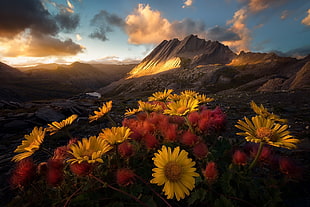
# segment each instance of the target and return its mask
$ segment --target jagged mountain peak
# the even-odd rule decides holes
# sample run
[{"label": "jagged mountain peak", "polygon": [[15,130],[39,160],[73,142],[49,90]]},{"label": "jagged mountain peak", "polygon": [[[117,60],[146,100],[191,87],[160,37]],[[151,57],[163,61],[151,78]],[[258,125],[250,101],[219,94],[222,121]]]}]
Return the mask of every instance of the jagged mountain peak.
[{"label": "jagged mountain peak", "polygon": [[226,46],[217,41],[213,41],[209,40],[201,39],[196,35],[190,35],[181,40],[175,38],[170,40],[165,40],[163,41],[129,73],[130,77],[137,77],[146,75],[150,75],[165,71],[176,68],[185,67],[193,68],[198,65],[217,64],[226,64],[230,62],[237,55],[233,52]]}]

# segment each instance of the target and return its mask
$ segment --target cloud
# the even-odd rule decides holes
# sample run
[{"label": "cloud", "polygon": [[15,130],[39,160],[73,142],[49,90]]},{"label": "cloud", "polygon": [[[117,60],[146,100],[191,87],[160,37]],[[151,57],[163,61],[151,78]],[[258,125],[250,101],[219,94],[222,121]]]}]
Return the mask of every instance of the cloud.
[{"label": "cloud", "polygon": [[280,56],[288,57],[303,58],[308,55],[310,55],[310,45],[306,45],[304,46],[290,50],[286,52],[276,51],[278,50],[272,51],[270,52],[273,52]]},{"label": "cloud", "polygon": [[280,5],[286,2],[286,0],[240,0],[238,1],[245,2],[247,6],[249,9],[249,11],[255,13],[260,12],[271,7],[278,5]]},{"label": "cloud", "polygon": [[289,14],[289,11],[287,10],[283,10],[285,11],[282,11],[280,18],[283,20],[287,18]]},{"label": "cloud", "polygon": [[71,32],[75,30],[79,24],[80,19],[79,15],[66,12],[67,13],[61,12],[55,16],[55,20],[56,20],[59,26],[63,31],[67,32]]},{"label": "cloud", "polygon": [[13,1],[9,0],[0,0],[0,41],[1,49],[0,54],[6,56],[33,56],[35,57],[65,55],[73,55],[83,51],[83,47],[75,43],[70,39],[63,40],[58,36],[61,31],[67,31],[75,29],[79,21],[79,17],[75,16],[70,16],[63,11],[62,15],[52,16],[40,1],[34,0],[17,0]]},{"label": "cloud", "polygon": [[246,21],[248,17],[248,15],[246,7],[244,7],[235,12],[233,17],[232,19],[227,21],[227,25],[232,25],[229,29],[229,31],[233,32],[239,36],[239,39],[230,41],[224,41],[223,43],[229,46],[233,50],[238,52],[243,50],[244,51],[248,51],[250,46],[250,43],[252,39],[250,30],[247,28]]},{"label": "cloud", "polygon": [[1,52],[4,56],[9,57],[14,57],[25,56],[34,57],[57,56],[66,56],[75,55],[84,50],[82,46],[75,43],[71,39],[61,40],[49,35],[40,35],[32,34],[28,29],[27,31],[19,34],[14,39],[10,40],[3,41],[3,39],[0,39],[3,48],[2,48]]},{"label": "cloud", "polygon": [[149,5],[139,4],[133,13],[127,16],[125,22],[125,31],[129,37],[127,42],[134,44],[156,44],[160,42],[165,39],[178,38],[183,38],[190,34],[203,34],[205,31],[205,26],[203,22],[195,21],[189,19],[185,19],[181,21],[175,21],[171,22],[167,19],[162,16],[160,12],[156,10],[152,10]]},{"label": "cloud", "polygon": [[193,0],[185,0],[184,5],[181,7],[184,8],[192,6],[193,2]]},{"label": "cloud", "polygon": [[305,25],[310,26],[310,9],[308,9],[307,14],[307,16],[303,19],[302,19],[301,23]]},{"label": "cloud", "polygon": [[76,40],[79,41],[83,39],[81,35],[80,34],[76,34]]},{"label": "cloud", "polygon": [[123,19],[120,17],[114,14],[110,14],[110,13],[104,10],[101,10],[100,12],[93,17],[90,23],[91,25],[95,27],[95,29],[89,36],[89,37],[98,39],[104,41],[108,40],[107,35],[107,33],[112,32],[114,27],[118,27],[123,28],[125,24]]},{"label": "cloud", "polygon": [[208,29],[206,37],[211,40],[226,41],[235,41],[240,40],[240,39],[239,35],[235,32],[234,33],[231,29],[218,26],[215,26],[215,27]]}]

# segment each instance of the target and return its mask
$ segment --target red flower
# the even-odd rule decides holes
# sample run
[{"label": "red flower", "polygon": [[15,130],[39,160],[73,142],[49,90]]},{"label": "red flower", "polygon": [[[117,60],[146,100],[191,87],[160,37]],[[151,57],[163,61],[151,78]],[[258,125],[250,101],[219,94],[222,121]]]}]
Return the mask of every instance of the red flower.
[{"label": "red flower", "polygon": [[177,125],[175,124],[171,124],[167,125],[165,129],[161,131],[162,135],[163,135],[164,139],[172,142],[176,141],[177,135]]},{"label": "red flower", "polygon": [[159,143],[155,136],[151,134],[146,134],[143,138],[145,144],[148,149],[151,149],[157,146]]},{"label": "red flower", "polygon": [[118,169],[116,173],[116,181],[118,185],[122,186],[126,186],[130,184],[133,184],[135,179],[135,175],[133,171],[129,169],[123,168],[122,169]]},{"label": "red flower", "polygon": [[130,142],[126,141],[118,145],[118,151],[122,157],[127,158],[133,155],[134,154],[134,150],[133,146]]},{"label": "red flower", "polygon": [[12,187],[20,187],[25,186],[31,182],[34,178],[36,173],[36,166],[32,160],[28,158],[25,158],[17,163],[16,166],[15,170],[14,170],[12,175],[11,180]]},{"label": "red flower", "polygon": [[188,120],[190,121],[191,125],[197,125],[200,118],[200,116],[198,112],[193,112],[188,115]]},{"label": "red flower", "polygon": [[209,162],[206,167],[204,173],[205,178],[209,181],[212,182],[216,180],[218,176],[218,172],[216,163],[214,162]]},{"label": "red flower", "polygon": [[208,149],[207,145],[203,142],[200,142],[196,144],[193,148],[193,152],[196,157],[200,159],[204,158],[208,153]]},{"label": "red flower", "polygon": [[70,170],[75,174],[79,176],[85,176],[92,172],[93,167],[90,163],[86,162],[78,163],[77,162],[75,163],[70,165]]},{"label": "red flower", "polygon": [[50,159],[47,164],[47,183],[53,186],[57,186],[58,185],[62,182],[64,175],[63,170],[64,166],[63,161],[62,159]]},{"label": "red flower", "polygon": [[296,164],[292,159],[285,157],[283,157],[279,159],[279,163],[280,171],[285,174],[289,177],[293,178],[297,178],[301,177],[302,171],[301,167]]},{"label": "red flower", "polygon": [[196,135],[189,131],[186,131],[182,136],[180,141],[182,141],[180,142],[186,145],[192,146],[193,145],[197,142],[198,138]]},{"label": "red flower", "polygon": [[237,165],[246,165],[247,163],[247,155],[243,152],[239,150],[237,150],[233,155],[233,163]]}]

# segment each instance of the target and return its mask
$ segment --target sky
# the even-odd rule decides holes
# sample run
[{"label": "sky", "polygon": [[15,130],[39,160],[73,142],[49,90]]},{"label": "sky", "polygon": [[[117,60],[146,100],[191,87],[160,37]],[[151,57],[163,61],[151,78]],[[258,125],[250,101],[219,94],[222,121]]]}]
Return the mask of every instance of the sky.
[{"label": "sky", "polygon": [[237,54],[241,51],[264,52],[273,52],[285,56],[302,57],[310,53],[310,0],[147,0],[32,0],[0,0],[0,61],[13,66],[28,66],[43,63],[54,63],[67,64],[76,61],[94,63],[130,63],[140,61],[156,47],[161,41],[176,38],[181,40],[190,34],[194,34],[207,40],[216,40],[228,46]]}]

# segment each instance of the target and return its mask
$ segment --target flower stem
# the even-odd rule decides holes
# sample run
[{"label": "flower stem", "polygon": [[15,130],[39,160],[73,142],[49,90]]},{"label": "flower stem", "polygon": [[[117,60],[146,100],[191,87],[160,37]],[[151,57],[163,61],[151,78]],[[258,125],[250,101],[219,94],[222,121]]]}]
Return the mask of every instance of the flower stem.
[{"label": "flower stem", "polygon": [[64,207],[67,207],[68,206],[71,199],[77,194],[78,194],[78,192],[82,189],[82,185],[81,187],[77,189],[74,193],[70,195],[68,199],[67,198],[65,205],[64,203]]},{"label": "flower stem", "polygon": [[189,121],[187,116],[184,116],[185,121],[189,128],[192,133],[194,133],[193,127],[192,126],[190,122],[191,121]]},{"label": "flower stem", "polygon": [[250,165],[248,169],[250,170],[251,169],[255,166],[261,154],[263,147],[264,143],[262,142],[261,141],[256,155],[255,158]]},{"label": "flower stem", "polygon": [[113,120],[109,114],[107,114],[107,117],[112,124],[112,126],[116,127],[117,125],[115,121]]},{"label": "flower stem", "polygon": [[168,200],[165,199],[157,192],[148,184],[150,183],[147,183],[144,179],[137,175],[135,176],[140,180],[148,187],[149,187],[150,190],[158,197],[162,200],[163,200],[165,204],[169,207],[173,207],[166,201]]},{"label": "flower stem", "polygon": [[147,207],[147,205],[141,201],[136,197],[122,190],[112,186],[109,184],[103,181],[95,176],[91,174],[89,176],[93,178],[99,182],[100,183],[116,191],[126,195],[130,197],[140,204],[141,205]]},{"label": "flower stem", "polygon": [[46,148],[45,147],[41,147],[42,151],[49,155],[49,156],[53,156],[53,153],[51,152]]}]

